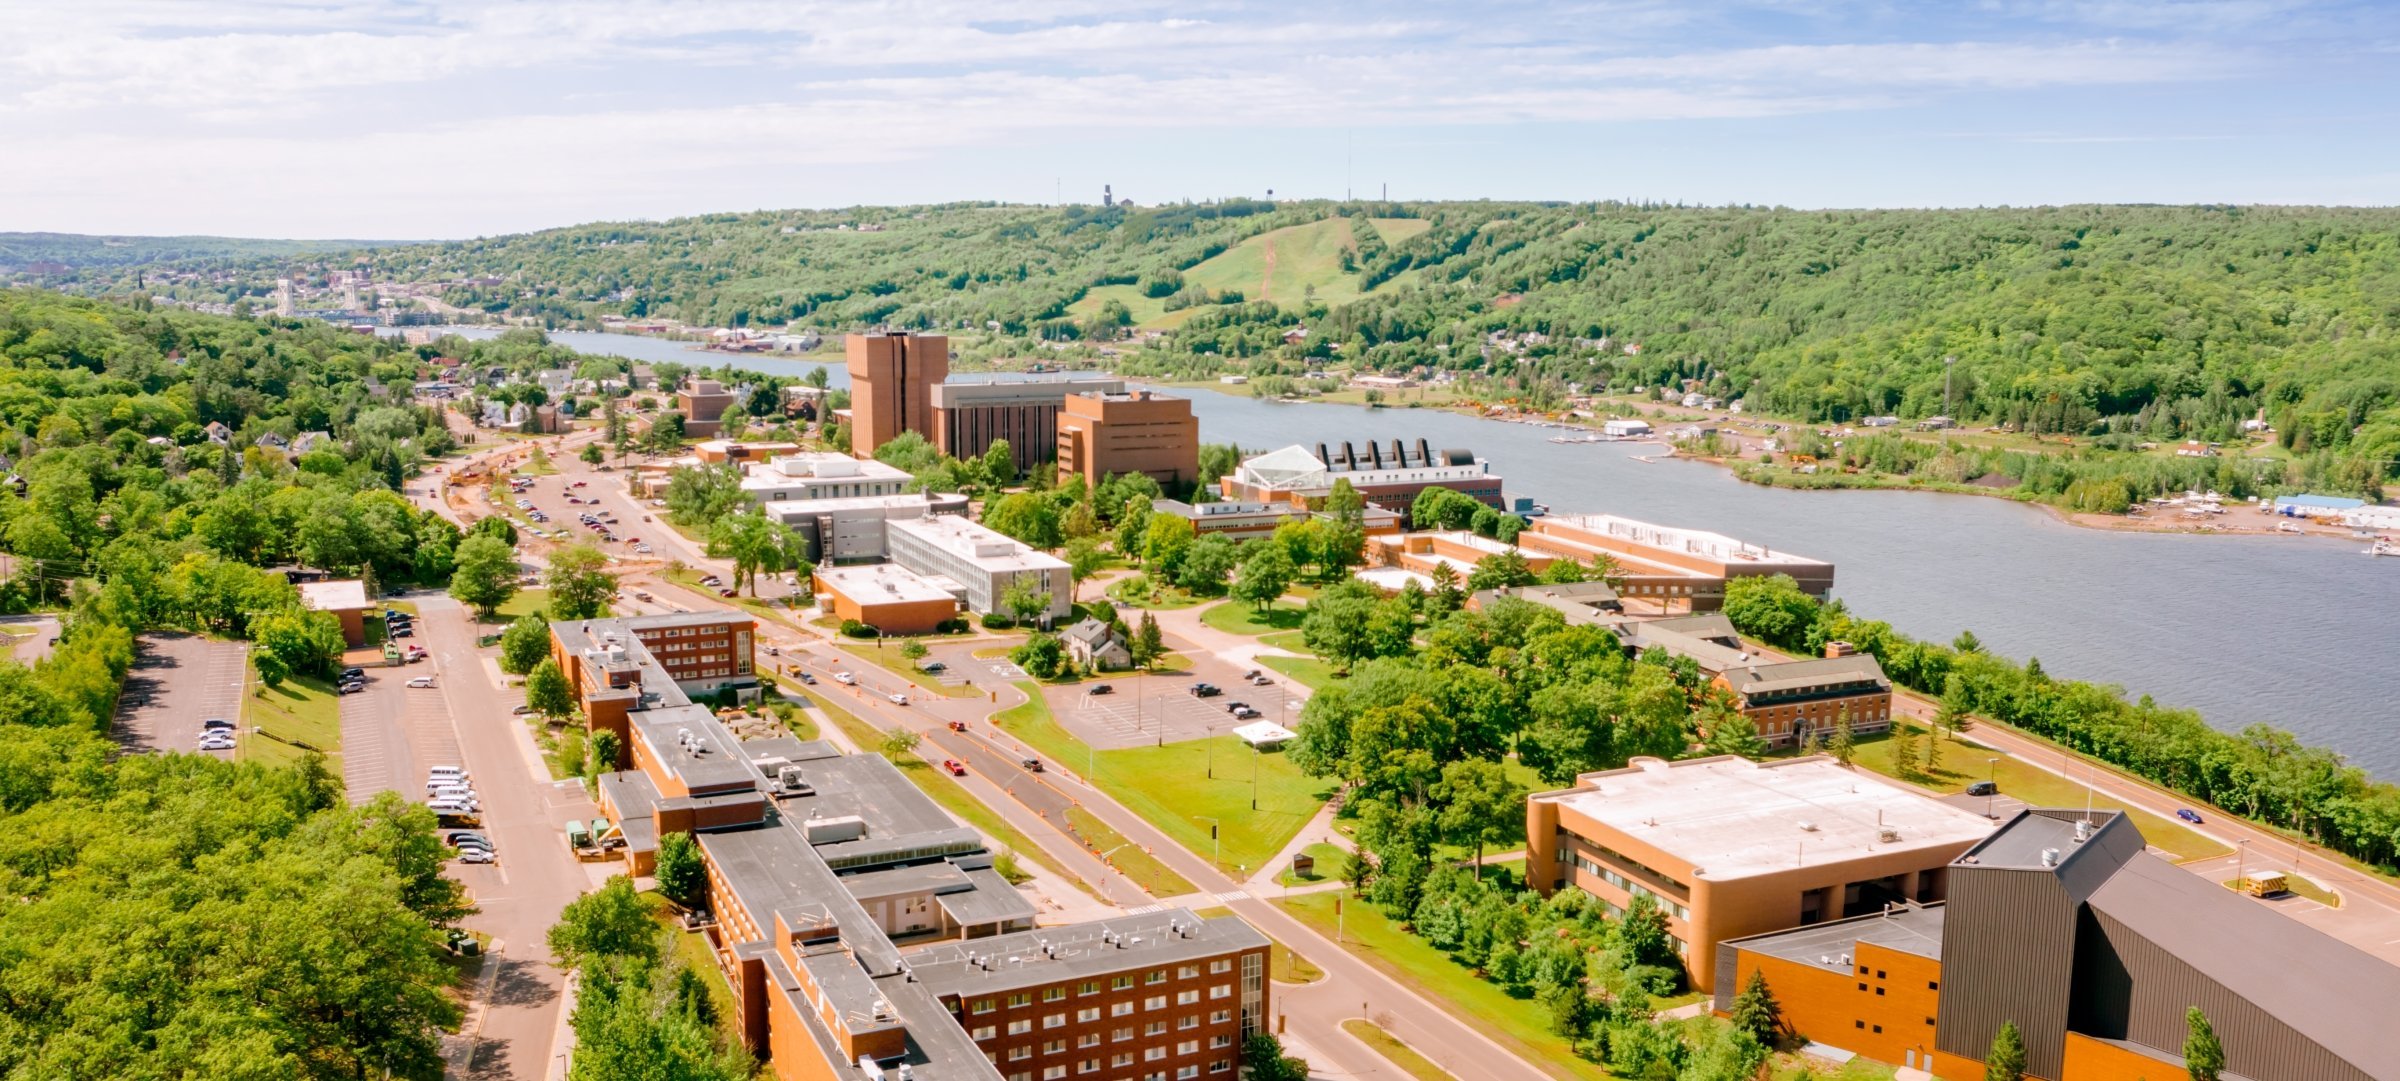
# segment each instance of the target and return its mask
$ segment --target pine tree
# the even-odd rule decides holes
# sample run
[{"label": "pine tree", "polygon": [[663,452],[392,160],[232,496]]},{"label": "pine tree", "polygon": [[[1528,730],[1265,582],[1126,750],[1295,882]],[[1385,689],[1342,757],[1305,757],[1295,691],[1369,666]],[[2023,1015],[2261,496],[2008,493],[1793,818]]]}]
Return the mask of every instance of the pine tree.
[{"label": "pine tree", "polygon": [[1926,742],[1923,758],[1924,771],[1929,777],[1938,774],[1940,760],[1940,748],[1943,741],[1943,734],[1937,731],[1930,734]]},{"label": "pine tree", "polygon": [[2025,1069],[2026,1053],[2020,1031],[2013,1021],[2005,1022],[1993,1040],[1985,1061],[1984,1081],[2022,1081]]},{"label": "pine tree", "polygon": [[2189,1081],[2218,1081],[2224,1066],[2224,1050],[2210,1023],[2202,1010],[2195,1006],[2187,1009],[2186,1017],[2188,1034],[2183,1049]]},{"label": "pine tree", "polygon": [[1761,970],[1754,969],[1745,985],[1732,1004],[1730,1018],[1733,1025],[1755,1037],[1761,1044],[1772,1048],[1776,1042],[1783,1026],[1779,1006]]},{"label": "pine tree", "polygon": [[1838,715],[1833,733],[1827,745],[1827,750],[1843,767],[1848,767],[1852,764],[1855,748],[1854,737],[1851,722],[1846,709]]},{"label": "pine tree", "polygon": [[1894,774],[1906,779],[1918,774],[1917,749],[1915,730],[1904,725],[1894,724],[1891,728],[1892,761]]},{"label": "pine tree", "polygon": [[1800,757],[1807,757],[1822,753],[1823,746],[1815,727],[1804,728],[1797,752]]}]

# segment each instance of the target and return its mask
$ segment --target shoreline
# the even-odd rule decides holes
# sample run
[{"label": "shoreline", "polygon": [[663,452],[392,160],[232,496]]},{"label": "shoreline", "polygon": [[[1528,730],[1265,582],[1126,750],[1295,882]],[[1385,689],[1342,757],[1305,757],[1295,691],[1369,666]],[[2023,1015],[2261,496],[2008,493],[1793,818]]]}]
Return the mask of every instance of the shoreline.
[{"label": "shoreline", "polygon": [[[1771,485],[1743,477],[1735,462],[1724,458],[1683,453],[1664,440],[1649,440],[1667,451],[1663,456],[1711,465],[1732,475],[1739,483],[1797,491],[1896,491],[1997,499],[2039,510],[2058,523],[2098,531],[2142,534],[2240,537],[2287,536],[2297,539],[2330,539],[2366,544],[2347,527],[2255,512],[2251,503],[2228,503],[2224,514],[2201,519],[2188,519],[2072,511],[2043,501],[2012,496],[2007,489],[1914,485],[1901,478],[1858,484],[1818,485]],[[1195,389],[1257,400],[1284,400],[1297,404],[1340,405],[1372,411],[1404,410],[1412,407],[1327,399],[1261,399],[1244,391],[1247,385],[1197,381],[1152,380],[1127,376],[1128,382],[1148,382],[1175,389]],[[1591,426],[1568,422],[1520,420],[1489,415],[1448,404],[1413,406],[1494,423],[1522,424],[1566,430],[1588,430]],[[2279,529],[2282,522],[2296,525],[2300,532]],[[1610,440],[1609,444],[1645,440]]]}]

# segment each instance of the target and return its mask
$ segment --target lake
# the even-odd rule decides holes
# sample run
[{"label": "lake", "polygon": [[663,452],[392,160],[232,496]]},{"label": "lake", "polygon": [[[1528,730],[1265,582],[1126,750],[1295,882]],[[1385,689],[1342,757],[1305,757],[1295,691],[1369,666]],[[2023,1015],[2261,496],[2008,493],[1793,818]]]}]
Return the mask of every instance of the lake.
[{"label": "lake", "polygon": [[[1204,439],[1262,452],[1300,441],[1427,439],[1437,448],[1467,448],[1488,461],[1513,496],[1529,496],[1558,513],[1601,512],[1715,531],[1836,563],[1837,593],[1859,615],[1887,620],[1905,634],[1946,641],[1970,627],[1989,650],[2019,659],[2036,655],[2052,675],[2114,683],[2167,704],[2196,708],[2223,730],[2265,722],[2339,751],[2381,778],[2400,778],[2400,745],[2376,733],[2400,690],[2400,560],[2364,558],[2364,542],[2288,536],[2230,537],[2112,532],[2073,527],[2040,510],[1995,498],[1891,491],[1790,491],[1743,484],[1721,468],[1682,460],[1636,461],[1658,447],[1628,444],[1552,445],[1555,430],[1436,411],[1268,401],[1198,390],[1190,394]],[[778,375],[804,375],[813,362],[701,352],[675,342],[621,335],[559,332],[552,339],[579,350],[698,365],[725,364]],[[829,364],[833,386],[847,386],[847,372]]]}]

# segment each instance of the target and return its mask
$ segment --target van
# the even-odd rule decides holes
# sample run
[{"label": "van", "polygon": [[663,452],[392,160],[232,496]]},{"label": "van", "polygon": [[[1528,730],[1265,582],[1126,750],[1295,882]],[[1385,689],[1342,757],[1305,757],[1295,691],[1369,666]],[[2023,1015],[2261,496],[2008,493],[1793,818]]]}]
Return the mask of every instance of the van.
[{"label": "van", "polygon": [[431,798],[438,800],[450,800],[471,801],[475,800],[475,792],[472,787],[464,784],[441,785],[431,790]]},{"label": "van", "polygon": [[468,773],[463,767],[454,765],[438,765],[429,768],[428,773],[429,778],[454,778],[462,780],[468,777]]},{"label": "van", "polygon": [[471,805],[457,800],[435,800],[428,803],[428,808],[442,818],[471,819],[476,817],[476,809]]},{"label": "van", "polygon": [[1987,780],[1973,783],[1965,790],[1965,794],[1971,796],[1990,796],[1996,794],[1998,790],[1995,783]]}]

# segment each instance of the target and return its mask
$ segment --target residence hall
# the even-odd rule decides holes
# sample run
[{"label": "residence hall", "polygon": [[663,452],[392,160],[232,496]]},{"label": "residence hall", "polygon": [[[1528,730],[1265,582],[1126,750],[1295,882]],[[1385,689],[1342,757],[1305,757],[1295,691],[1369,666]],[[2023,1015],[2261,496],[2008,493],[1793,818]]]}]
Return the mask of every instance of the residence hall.
[{"label": "residence hall", "polygon": [[1803,592],[1822,600],[1831,594],[1835,567],[1830,563],[1768,548],[1709,531],[1657,525],[1605,514],[1547,515],[1532,519],[1518,536],[1517,545],[1531,557],[1572,558],[1589,565],[1604,556],[1614,567],[1609,577],[1623,600],[1643,602],[1665,612],[1680,606],[1684,612],[1714,611],[1722,607],[1725,583],[1734,577],[1783,574],[1794,578]]},{"label": "residence hall", "polygon": [[550,623],[552,653],[591,732],[612,731],[619,739],[621,765],[637,752],[637,715],[690,707],[692,695],[717,695],[728,689],[753,694],[759,681],[752,666],[756,619],[732,610],[669,613]]},{"label": "residence hall", "polygon": [[1229,500],[1264,502],[1318,501],[1329,495],[1336,481],[1346,479],[1367,503],[1406,514],[1419,493],[1430,487],[1454,489],[1496,509],[1506,509],[1500,477],[1470,451],[1458,449],[1435,450],[1422,438],[1412,442],[1403,441],[1293,445],[1245,460],[1231,475],[1220,479],[1220,495]]},{"label": "residence hall", "polygon": [[1198,480],[1199,430],[1188,399],[1141,390],[1129,393],[1081,392],[1065,396],[1056,415],[1055,455],[1059,477],[1078,475],[1095,488],[1112,475],[1143,474],[1170,491]]},{"label": "residence hall", "polygon": [[775,1077],[788,1081],[845,1081],[871,1077],[987,1081],[1068,1075],[1114,1081],[1233,1075],[1229,1047],[1262,1028],[1268,1006],[1264,970],[1268,940],[1234,916],[1203,920],[1182,909],[1038,930],[1034,905],[998,873],[986,839],[953,819],[886,760],[786,736],[745,742],[700,707],[661,704],[636,712],[636,767],[601,777],[601,809],[621,824],[602,831],[624,839],[629,870],[648,874],[664,834],[690,832],[704,862],[706,898],[696,922],[734,993],[733,1026]]},{"label": "residence hall", "polygon": [[935,437],[931,388],[943,382],[949,373],[947,337],[882,330],[846,336],[846,367],[851,379],[851,406],[849,412],[853,454],[868,459],[876,448],[910,430],[932,441]]},{"label": "residence hall", "polygon": [[1059,415],[1068,396],[1087,393],[1122,394],[1126,384],[1120,379],[1083,373],[1053,373],[1018,377],[991,376],[954,378],[931,386],[932,443],[944,453],[963,460],[981,457],[995,440],[1007,441],[1015,468],[1021,475],[1057,459]]},{"label": "residence hall", "polygon": [[1709,989],[1717,971],[1719,941],[1880,911],[1887,903],[1943,900],[1950,862],[1991,832],[1986,818],[1820,756],[1757,763],[1734,755],[1672,761],[1637,757],[1627,768],[1583,774],[1570,789],[1531,795],[1527,802],[1528,882],[1545,895],[1567,887],[1582,889],[1621,913],[1636,896],[1650,895],[1663,913],[1696,987]]},{"label": "residence hall", "polygon": [[2014,1021],[2027,1048],[2026,1076],[2044,1081],[2163,1081],[2184,1076],[2185,1011],[2196,1006],[2208,1017],[2225,1051],[2224,1077],[2264,1081],[2400,1081],[2400,1048],[2389,1032],[2400,989],[2400,969],[2320,933],[2271,907],[2148,854],[2135,823],[2116,811],[2028,809],[1951,863],[1947,903],[1899,906],[1848,920],[1728,941],[1718,951],[1715,1007],[1721,1014],[1753,971],[1763,973],[1791,1028],[1809,1040],[1954,1081],[1982,1078],[1984,1057],[2002,1024]]}]

